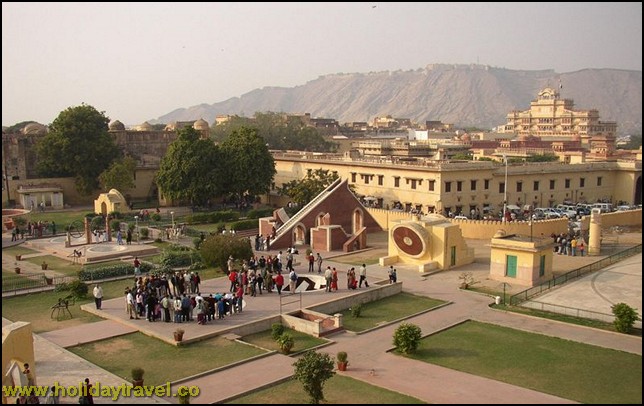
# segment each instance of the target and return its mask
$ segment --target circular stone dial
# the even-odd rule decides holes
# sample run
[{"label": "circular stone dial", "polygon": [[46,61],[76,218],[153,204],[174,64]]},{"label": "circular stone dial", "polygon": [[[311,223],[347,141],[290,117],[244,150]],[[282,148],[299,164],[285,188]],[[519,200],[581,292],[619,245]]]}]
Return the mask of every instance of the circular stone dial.
[{"label": "circular stone dial", "polygon": [[407,225],[399,225],[393,229],[393,239],[398,249],[408,255],[415,257],[422,255],[426,249],[428,233],[425,229],[415,224],[411,224]]}]

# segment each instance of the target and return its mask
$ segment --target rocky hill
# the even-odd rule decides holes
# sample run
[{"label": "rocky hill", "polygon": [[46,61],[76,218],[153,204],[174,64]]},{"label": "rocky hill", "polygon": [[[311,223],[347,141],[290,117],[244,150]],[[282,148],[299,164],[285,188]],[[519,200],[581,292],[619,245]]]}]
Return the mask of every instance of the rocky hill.
[{"label": "rocky hill", "polygon": [[177,109],[150,122],[165,123],[177,120],[194,120],[201,117],[213,124],[216,114],[241,114],[250,115],[258,111],[311,113],[312,117],[336,118],[339,122],[370,121],[376,116],[389,115],[400,118],[409,118],[414,121],[439,120],[461,127],[472,126],[490,128],[505,123],[505,115],[512,110],[526,110],[541,88],[561,86],[561,97],[574,99],[576,110],[597,108],[602,121],[618,121],[618,133],[642,132],[642,72],[612,69],[588,69],[567,73],[558,73],[552,70],[530,71],[504,69],[480,65],[440,65],[407,71],[334,74],[322,76],[303,85],[290,88],[278,87],[265,87],[222,102]]}]

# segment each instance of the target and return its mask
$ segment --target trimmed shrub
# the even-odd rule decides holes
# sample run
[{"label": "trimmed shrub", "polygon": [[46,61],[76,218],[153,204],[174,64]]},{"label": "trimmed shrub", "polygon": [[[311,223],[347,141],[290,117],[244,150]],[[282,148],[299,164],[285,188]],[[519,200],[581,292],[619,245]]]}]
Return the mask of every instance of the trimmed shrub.
[{"label": "trimmed shrub", "polygon": [[88,292],[88,286],[84,283],[79,280],[71,281],[68,285],[70,291],[73,296],[78,299],[82,299],[86,297]]},{"label": "trimmed shrub", "polygon": [[[88,269],[89,268],[83,268],[78,274],[80,281],[90,281],[130,275],[134,275],[134,267],[130,264],[117,264],[115,265],[110,265]],[[141,262],[141,273],[149,273],[155,269],[152,263],[145,262]]]},{"label": "trimmed shrub", "polygon": [[635,322],[638,318],[638,314],[636,310],[628,305],[624,303],[619,303],[611,306],[612,312],[615,316],[614,324],[615,328],[618,332],[625,333],[630,333],[632,329]]},{"label": "trimmed shrub", "polygon": [[277,340],[277,344],[279,345],[281,351],[285,354],[289,354],[294,345],[294,340],[291,334],[287,333],[283,333]]},{"label": "trimmed shrub", "polygon": [[277,341],[282,334],[283,334],[285,330],[284,326],[280,323],[273,323],[271,327],[271,335],[273,339],[273,340]]},{"label": "trimmed shrub", "polygon": [[229,224],[229,229],[238,231],[241,230],[248,230],[256,228],[258,228],[258,220],[252,219],[248,220],[242,220],[230,223]]},{"label": "trimmed shrub", "polygon": [[351,310],[351,314],[353,318],[358,318],[361,316],[361,312],[363,307],[364,306],[360,303],[353,305],[350,310]]},{"label": "trimmed shrub", "polygon": [[421,340],[421,329],[416,325],[409,323],[403,323],[395,330],[393,343],[399,351],[405,354],[409,354],[415,352]]},{"label": "trimmed shrub", "polygon": [[304,389],[310,398],[310,403],[315,404],[319,404],[324,398],[323,390],[326,381],[335,375],[334,368],[334,362],[330,355],[326,353],[318,353],[314,351],[308,351],[304,356],[299,359],[293,364],[295,368],[294,377],[302,383]]},{"label": "trimmed shrub", "polygon": [[140,228],[140,232],[142,240],[143,239],[147,239],[149,236],[149,229],[146,227],[142,227],[144,228]]}]

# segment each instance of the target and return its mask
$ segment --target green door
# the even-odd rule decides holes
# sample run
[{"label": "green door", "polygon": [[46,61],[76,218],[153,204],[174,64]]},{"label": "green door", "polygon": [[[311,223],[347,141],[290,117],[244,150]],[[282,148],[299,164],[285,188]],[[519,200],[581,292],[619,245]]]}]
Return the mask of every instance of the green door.
[{"label": "green door", "polygon": [[454,246],[452,246],[450,252],[451,250],[451,261],[450,265],[453,266],[457,265],[456,264],[456,247]]},{"label": "green door", "polygon": [[517,257],[512,255],[507,255],[506,258],[506,275],[507,277],[516,278],[517,261]]},{"label": "green door", "polygon": [[540,277],[545,275],[545,261],[546,257],[547,256],[544,255],[540,256],[539,275]]}]

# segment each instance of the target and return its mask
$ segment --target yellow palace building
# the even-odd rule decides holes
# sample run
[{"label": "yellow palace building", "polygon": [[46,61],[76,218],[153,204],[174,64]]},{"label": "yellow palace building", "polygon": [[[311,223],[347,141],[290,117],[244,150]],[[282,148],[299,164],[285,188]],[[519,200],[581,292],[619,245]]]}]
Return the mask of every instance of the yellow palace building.
[{"label": "yellow palace building", "polygon": [[[579,203],[594,203],[598,201],[618,202],[622,201],[628,204],[641,204],[642,188],[642,177],[641,160],[596,161],[573,163],[553,162],[512,164],[496,161],[438,161],[419,158],[412,161],[395,157],[352,157],[345,155],[298,152],[274,152],[277,173],[274,182],[274,189],[289,181],[304,178],[310,170],[324,169],[334,172],[354,186],[356,193],[367,197],[376,207],[430,213],[470,215],[471,211],[498,213],[502,211],[505,196],[508,205],[542,207],[551,207],[564,202]],[[274,191],[268,199],[276,199]]]}]

